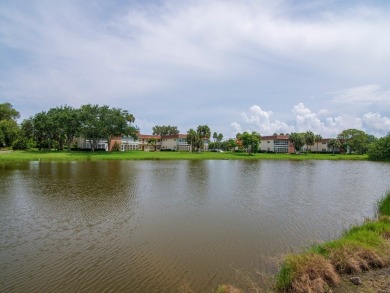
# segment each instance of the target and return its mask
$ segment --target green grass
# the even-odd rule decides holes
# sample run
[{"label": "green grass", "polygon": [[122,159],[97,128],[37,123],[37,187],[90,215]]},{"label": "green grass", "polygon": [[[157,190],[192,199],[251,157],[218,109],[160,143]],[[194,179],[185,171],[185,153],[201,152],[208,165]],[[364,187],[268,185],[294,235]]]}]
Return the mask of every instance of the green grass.
[{"label": "green grass", "polygon": [[[390,265],[390,244],[389,240],[390,232],[390,191],[388,191],[384,198],[378,203],[379,220],[367,221],[362,225],[353,227],[344,233],[341,238],[321,244],[313,246],[307,251],[300,254],[291,254],[287,256],[276,277],[277,288],[281,291],[296,290],[318,284],[311,279],[310,274],[317,276],[324,276],[321,282],[325,286],[335,285],[335,281],[330,281],[326,274],[331,275],[331,269],[338,273],[351,273],[358,272],[372,268],[381,267]],[[318,268],[313,265],[319,261],[314,261],[311,259],[321,257],[332,266],[328,268],[328,272],[324,271],[325,262]],[[317,273],[316,269],[322,271]]]},{"label": "green grass", "polygon": [[299,155],[293,154],[283,154],[261,153],[250,155],[245,153],[223,152],[225,153],[211,152],[194,153],[184,152],[148,152],[140,151],[118,152],[90,152],[44,151],[30,150],[28,151],[12,151],[6,152],[0,151],[0,161],[35,161],[39,160],[48,161],[80,161],[91,160],[95,161],[102,160],[227,160],[292,160],[296,161],[309,160],[367,160],[367,155],[353,155],[311,154],[313,153]]},{"label": "green grass", "polygon": [[385,216],[390,216],[390,189],[387,193],[387,195],[380,200],[378,204],[378,210],[380,215]]}]

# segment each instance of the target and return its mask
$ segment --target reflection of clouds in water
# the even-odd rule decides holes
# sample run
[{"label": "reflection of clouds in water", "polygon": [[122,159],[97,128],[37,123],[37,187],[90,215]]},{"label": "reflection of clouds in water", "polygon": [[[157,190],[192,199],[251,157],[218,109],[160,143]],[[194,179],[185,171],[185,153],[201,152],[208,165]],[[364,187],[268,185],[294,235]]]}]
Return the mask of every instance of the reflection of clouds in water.
[{"label": "reflection of clouds in water", "polygon": [[7,288],[13,287],[22,291],[45,289],[104,291],[108,288],[125,291],[152,292],[161,287],[173,292],[184,278],[200,291],[209,291],[225,281],[233,268],[258,269],[264,273],[269,267],[265,259],[316,240],[324,240],[335,237],[346,227],[373,215],[372,206],[388,187],[386,179],[390,177],[388,164],[368,162],[332,161],[220,161],[118,161],[96,162],[34,162],[18,167],[0,168],[0,243],[3,250],[0,276]]}]

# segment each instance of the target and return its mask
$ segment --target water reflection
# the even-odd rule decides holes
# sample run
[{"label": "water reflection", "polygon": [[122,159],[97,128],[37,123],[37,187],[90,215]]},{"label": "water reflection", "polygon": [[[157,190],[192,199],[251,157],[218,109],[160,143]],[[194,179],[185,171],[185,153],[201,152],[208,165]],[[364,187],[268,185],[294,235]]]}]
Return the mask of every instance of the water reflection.
[{"label": "water reflection", "polygon": [[264,272],[273,270],[267,259],[291,249],[296,249],[313,241],[321,241],[338,236],[343,229],[373,215],[375,202],[389,187],[390,169],[388,164],[367,162],[291,161],[109,161],[105,162],[60,162],[0,163],[0,291],[28,292],[33,291],[118,291],[141,292],[172,292],[185,282],[196,292],[209,292],[220,283],[229,282],[234,276],[235,269]]}]

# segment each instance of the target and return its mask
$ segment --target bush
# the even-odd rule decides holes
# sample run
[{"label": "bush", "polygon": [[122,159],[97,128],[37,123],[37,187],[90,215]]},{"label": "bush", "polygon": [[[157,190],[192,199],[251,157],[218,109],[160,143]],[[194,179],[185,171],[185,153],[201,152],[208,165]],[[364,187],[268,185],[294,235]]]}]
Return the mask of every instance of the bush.
[{"label": "bush", "polygon": [[386,135],[388,136],[383,137],[372,143],[371,144],[368,151],[368,157],[370,160],[381,161],[386,161],[390,160],[390,134]]},{"label": "bush", "polygon": [[24,137],[19,137],[21,138],[18,138],[13,142],[12,147],[15,150],[25,150],[29,148],[29,143],[28,139]]}]

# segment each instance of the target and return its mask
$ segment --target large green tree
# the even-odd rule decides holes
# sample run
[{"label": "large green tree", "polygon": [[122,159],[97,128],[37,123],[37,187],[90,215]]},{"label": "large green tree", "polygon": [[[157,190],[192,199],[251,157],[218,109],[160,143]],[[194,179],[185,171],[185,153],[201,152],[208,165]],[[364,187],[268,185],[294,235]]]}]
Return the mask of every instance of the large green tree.
[{"label": "large green tree", "polygon": [[371,143],[375,141],[375,137],[371,135],[366,134],[364,131],[355,129],[348,129],[343,131],[339,134],[337,138],[341,141],[342,146],[344,150],[345,151],[349,153],[355,152],[359,154],[363,154],[367,152],[370,144]]},{"label": "large green tree", "polygon": [[135,138],[137,137],[137,128],[132,125],[135,120],[133,115],[128,113],[129,112],[118,108],[110,108],[106,105],[102,106],[89,104],[81,106],[80,110],[81,132],[84,137],[90,142],[92,151],[94,151],[97,147],[98,142],[102,139],[106,139],[108,143],[108,147],[110,150],[111,141],[114,136],[129,136]]},{"label": "large green tree", "polygon": [[103,137],[105,137],[108,143],[108,148],[111,149],[111,141],[113,137],[124,136],[128,136],[133,138],[137,138],[137,128],[132,125],[135,120],[135,118],[125,110],[123,110],[120,108],[108,108],[104,105],[102,108],[104,112],[103,119]]},{"label": "large green tree", "polygon": [[300,152],[302,148],[305,144],[305,138],[303,133],[292,133],[289,135],[289,139],[291,143],[292,142],[296,151],[296,152]]},{"label": "large green tree", "polygon": [[188,130],[187,135],[187,141],[191,146],[191,151],[195,151],[193,150],[199,151],[204,150],[205,146],[205,142],[208,143],[210,138],[211,134],[210,128],[206,125],[199,125],[196,131],[193,129]]},{"label": "large green tree", "polygon": [[0,121],[3,120],[12,120],[16,121],[16,119],[20,118],[20,113],[16,110],[13,108],[12,104],[11,104],[7,102],[3,103],[0,103]]},{"label": "large green tree", "polygon": [[369,159],[377,161],[390,161],[390,132],[384,137],[380,138],[374,142],[370,145],[368,151],[368,155]]},{"label": "large green tree", "polygon": [[17,139],[14,141],[12,145],[13,149],[17,149],[21,150],[30,148],[35,146],[36,144],[34,140],[33,133],[33,123],[32,118],[28,118],[30,119],[24,119],[20,125]]},{"label": "large green tree", "polygon": [[7,147],[8,147],[12,146],[13,142],[17,139],[19,131],[19,128],[15,120],[9,119],[10,120],[3,119],[5,120],[0,120],[0,146]]},{"label": "large green tree", "polygon": [[51,121],[51,125],[55,128],[54,132],[55,140],[57,141],[58,149],[63,150],[65,143],[69,151],[71,150],[71,144],[80,133],[81,129],[80,110],[74,108],[66,105],[54,108],[53,108],[48,111],[48,115]]},{"label": "large green tree", "polygon": [[339,149],[341,147],[341,143],[339,139],[337,139],[333,138],[328,141],[328,147],[332,149],[332,153],[334,154],[336,149]]},{"label": "large green tree", "polygon": [[177,126],[165,125],[157,125],[152,128],[153,130],[153,135],[174,135],[179,134],[179,130],[178,130]]},{"label": "large green tree", "polygon": [[52,122],[50,118],[47,113],[48,112],[43,111],[34,115],[32,119],[33,129],[33,137],[36,143],[39,150],[44,149],[51,149],[53,141],[54,134],[54,130]]},{"label": "large green tree", "polygon": [[244,132],[238,136],[238,138],[241,142],[243,147],[245,148],[249,155],[250,154],[251,154],[258,151],[261,137],[259,133],[255,132],[250,133],[246,132]]},{"label": "large green tree", "polygon": [[19,112],[13,108],[12,104],[7,102],[0,104],[0,147],[10,147],[17,138],[19,134],[19,128],[16,121],[20,116]]},{"label": "large green tree", "polygon": [[226,143],[227,149],[230,149],[228,150],[233,151],[237,146],[236,140],[232,138],[231,138],[227,140]]}]

